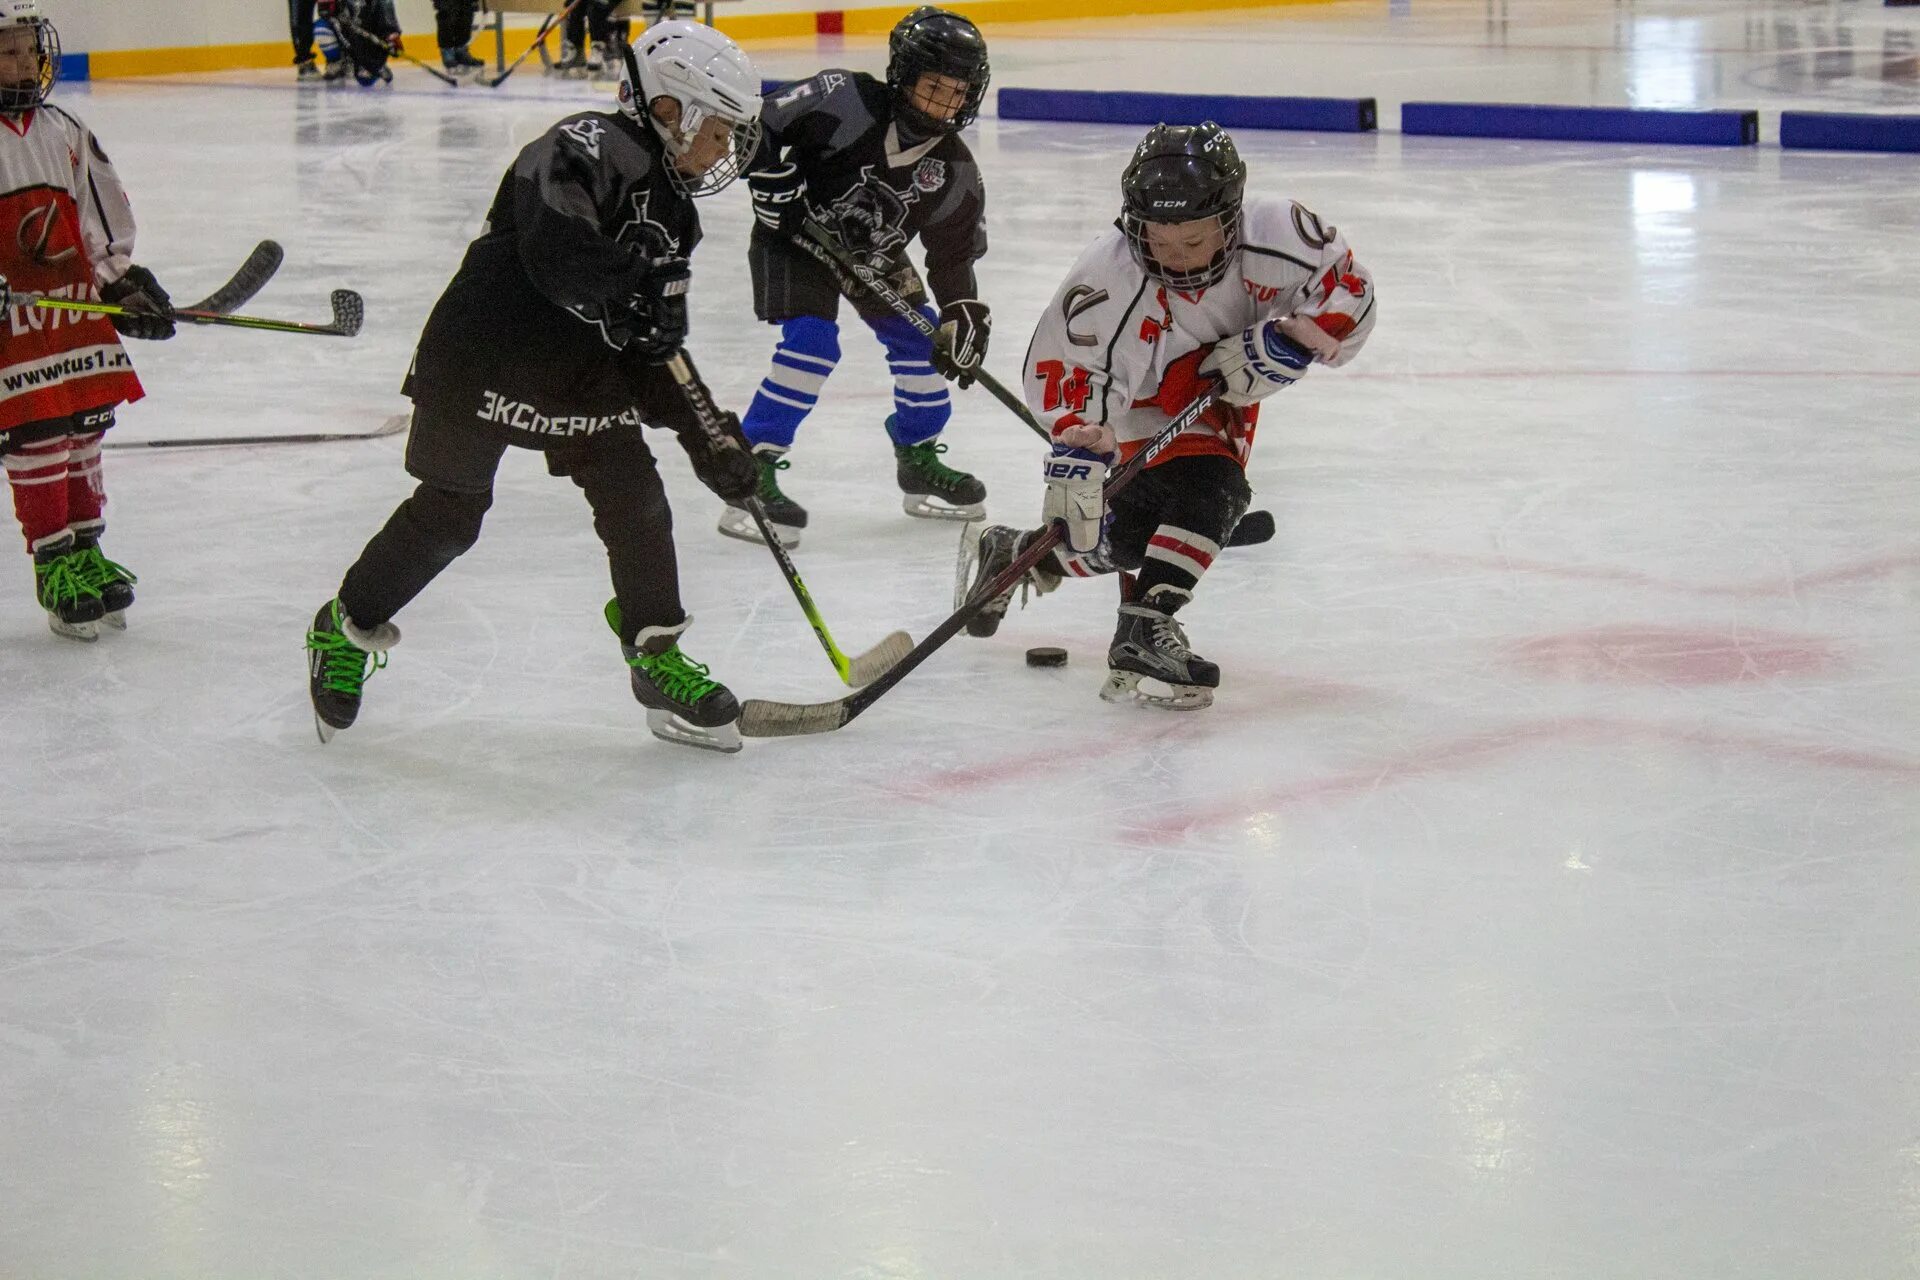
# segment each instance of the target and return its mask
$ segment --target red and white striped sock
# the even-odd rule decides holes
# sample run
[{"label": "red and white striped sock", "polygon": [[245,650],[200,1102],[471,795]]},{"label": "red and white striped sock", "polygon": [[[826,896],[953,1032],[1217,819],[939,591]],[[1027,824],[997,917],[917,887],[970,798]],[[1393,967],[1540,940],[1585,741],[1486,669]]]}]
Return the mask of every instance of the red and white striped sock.
[{"label": "red and white striped sock", "polygon": [[31,552],[67,535],[69,520],[69,438],[63,435],[16,447],[1,458],[11,488],[15,512]]}]

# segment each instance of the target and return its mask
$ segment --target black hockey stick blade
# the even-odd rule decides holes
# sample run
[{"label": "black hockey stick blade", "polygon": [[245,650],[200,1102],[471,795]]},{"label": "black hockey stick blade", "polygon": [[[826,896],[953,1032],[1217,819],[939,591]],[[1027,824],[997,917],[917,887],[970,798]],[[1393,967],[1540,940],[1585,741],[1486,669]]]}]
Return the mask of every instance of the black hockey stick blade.
[{"label": "black hockey stick blade", "polygon": [[226,315],[246,304],[270,281],[284,261],[284,249],[273,240],[264,240],[257,245],[240,267],[227,282],[201,300],[185,309]]},{"label": "black hockey stick blade", "polygon": [[1266,543],[1276,535],[1276,525],[1272,513],[1265,510],[1254,510],[1244,514],[1233,529],[1225,545],[1230,548],[1248,547]]},{"label": "black hockey stick blade", "polygon": [[[747,737],[774,737],[812,735],[836,731],[857,717],[948,641],[993,598],[1017,585],[1030,569],[1050,552],[1064,537],[1064,525],[1056,520],[1004,569],[946,619],[886,673],[872,683],[840,699],[826,703],[796,704],[750,698],[743,705],[739,729]],[[1176,438],[1216,403],[1213,391],[1204,391],[1107,480],[1103,492],[1108,504]]]},{"label": "black hockey stick blade", "polygon": [[190,448],[309,444],[343,441],[361,441],[397,435],[407,428],[411,420],[411,414],[403,413],[388,417],[378,429],[361,432],[333,432],[188,438],[172,438],[118,441],[109,436],[102,447],[121,449],[156,448]]},{"label": "black hockey stick blade", "polygon": [[349,337],[357,336],[363,326],[365,313],[364,300],[358,293],[347,289],[336,289],[329,295],[333,314],[333,328],[340,336]]}]

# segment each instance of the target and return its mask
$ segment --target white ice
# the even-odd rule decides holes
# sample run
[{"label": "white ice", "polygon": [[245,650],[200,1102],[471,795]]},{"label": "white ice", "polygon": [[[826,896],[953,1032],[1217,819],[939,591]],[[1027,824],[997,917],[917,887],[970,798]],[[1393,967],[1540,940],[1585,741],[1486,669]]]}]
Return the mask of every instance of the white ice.
[{"label": "white ice", "polygon": [[[1189,613],[1194,644],[1226,670],[1217,706],[1184,716],[1098,702],[1112,587],[1082,583],[1012,616],[998,639],[953,642],[843,733],[713,757],[649,738],[598,610],[609,588],[580,495],[515,453],[481,543],[398,619],[406,635],[353,730],[319,747],[305,705],[302,628],[409,485],[400,442],[111,454],[111,551],[142,575],[131,630],[86,648],[49,637],[16,559],[0,608],[0,1277],[709,1277],[1837,1278],[1877,1280],[1920,1273],[1920,441],[1920,158],[1240,132],[1255,187],[1297,196],[1342,228],[1378,277],[1383,320],[1365,357],[1272,401],[1251,471],[1279,538],[1223,557]],[[290,262],[253,311],[310,317],[336,284],[365,292],[369,324],[355,343],[200,330],[136,351],[151,397],[125,411],[118,439],[365,429],[394,413],[411,343],[517,147],[596,91],[523,74],[501,91],[447,91],[405,69],[392,91],[295,90],[288,71],[63,87],[59,99],[98,129],[136,193],[144,258],[181,297],[215,284],[257,238],[283,239]],[[1586,5],[1417,1],[991,32],[1001,82],[1355,94],[1487,98],[1767,107],[1920,106],[1919,13],[1866,4],[1696,0]],[[850,332],[850,357],[801,440],[788,486],[815,514],[799,564],[843,646],[947,614],[956,528],[901,516],[881,424],[888,401],[877,346]],[[994,206],[985,280],[1003,377],[1068,262],[1114,214],[1118,171],[1138,129],[985,122],[976,131]],[[824,700],[839,688],[764,551],[715,536],[716,507],[665,443],[696,656],[745,695]],[[772,347],[748,309],[744,190],[707,203],[692,349],[724,399],[743,405]],[[950,459],[983,475],[1002,520],[1036,514],[1035,442],[979,392],[961,398]],[[770,73],[882,63],[878,40],[764,47]],[[1027,670],[1033,644],[1068,647],[1066,671]]]}]

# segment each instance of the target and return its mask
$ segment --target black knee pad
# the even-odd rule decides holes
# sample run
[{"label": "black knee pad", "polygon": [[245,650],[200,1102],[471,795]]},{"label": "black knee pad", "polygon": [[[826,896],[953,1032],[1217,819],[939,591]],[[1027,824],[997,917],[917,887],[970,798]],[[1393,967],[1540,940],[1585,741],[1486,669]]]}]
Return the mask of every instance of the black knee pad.
[{"label": "black knee pad", "polygon": [[478,539],[484,518],[491,505],[493,493],[461,493],[422,483],[405,504],[408,517],[422,543],[422,551],[434,561],[449,562],[468,551]]}]

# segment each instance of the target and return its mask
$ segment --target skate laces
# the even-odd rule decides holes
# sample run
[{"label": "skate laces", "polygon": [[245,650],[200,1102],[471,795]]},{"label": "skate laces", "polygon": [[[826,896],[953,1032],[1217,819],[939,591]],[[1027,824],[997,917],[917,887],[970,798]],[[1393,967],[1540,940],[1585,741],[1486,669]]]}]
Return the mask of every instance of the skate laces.
[{"label": "skate laces", "polygon": [[64,603],[72,603],[84,597],[98,598],[102,594],[88,579],[79,553],[70,552],[50,562],[35,564],[39,601],[44,609],[54,610]]},{"label": "skate laces", "polygon": [[930,483],[941,488],[953,488],[965,479],[964,474],[945,465],[939,458],[949,448],[946,444],[933,441],[927,441],[918,444],[902,446],[902,457]]},{"label": "skate laces", "polygon": [[370,653],[355,646],[339,628],[339,611],[337,605],[330,615],[333,631],[310,630],[307,635],[307,648],[323,655],[322,687],[333,692],[359,697],[370,674],[387,666],[387,656],[384,652]]},{"label": "skate laces", "polygon": [[787,500],[779,487],[777,474],[791,467],[791,462],[784,457],[778,458],[761,457],[759,481],[757,496],[763,501],[782,502]]},{"label": "skate laces", "polygon": [[687,705],[695,704],[719,686],[717,682],[709,678],[709,668],[688,658],[676,644],[658,654],[638,654],[629,660],[630,664],[643,670],[669,699]]},{"label": "skate laces", "polygon": [[99,594],[107,587],[122,583],[132,585],[138,582],[137,576],[120,564],[108,558],[94,545],[75,551],[70,558],[77,560],[76,572],[81,579],[92,588],[95,594]]},{"label": "skate laces", "polygon": [[1151,625],[1156,644],[1181,660],[1189,659],[1193,656],[1183,629],[1172,615],[1155,613],[1158,615]]}]

